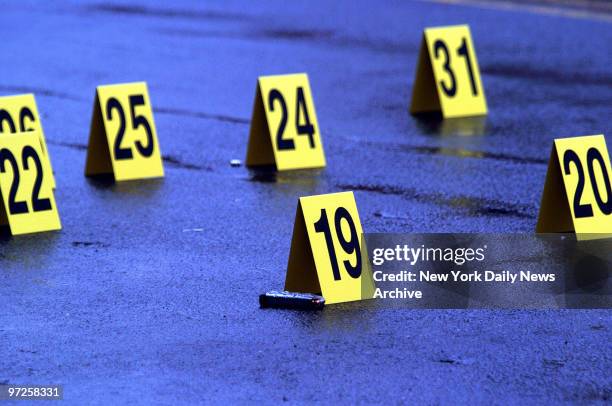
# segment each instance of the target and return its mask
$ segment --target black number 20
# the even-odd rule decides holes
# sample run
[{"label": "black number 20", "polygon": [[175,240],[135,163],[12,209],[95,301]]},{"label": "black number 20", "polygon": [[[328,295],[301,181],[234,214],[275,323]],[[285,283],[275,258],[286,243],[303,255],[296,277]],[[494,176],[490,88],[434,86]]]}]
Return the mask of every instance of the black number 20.
[{"label": "black number 20", "polygon": [[[456,95],[457,87],[456,77],[451,67],[451,60],[449,51],[447,45],[443,41],[438,39],[434,43],[434,57],[438,60],[440,51],[442,51],[444,55],[444,63],[443,67],[450,79],[450,84],[448,87],[444,81],[440,81],[443,90],[448,97],[453,97]],[[466,38],[463,38],[461,45],[457,50],[458,55],[465,58],[468,72],[470,78],[472,93],[475,96],[479,95],[474,76],[471,59],[468,51]]]},{"label": "black number 20", "polygon": [[[276,89],[272,89],[268,95],[268,107],[270,111],[274,111],[275,102],[279,101],[282,112],[282,116],[276,136],[277,150],[295,150],[295,142],[291,139],[284,139],[283,136],[287,123],[288,118],[287,106],[284,98],[281,92]],[[310,148],[315,148],[314,137],[315,130],[310,121],[306,105],[303,88],[298,86],[296,97],[296,118],[295,123],[297,135],[308,135]],[[303,113],[305,124],[300,123],[300,118]]]},{"label": "black number 20", "polygon": [[[140,141],[136,141],[135,145],[139,153],[145,157],[149,157],[153,154],[154,148],[154,143],[152,130],[150,125],[145,116],[136,114],[135,109],[138,106],[145,105],[145,101],[143,95],[129,95],[130,112],[133,130],[137,130],[140,126],[144,127],[147,137],[147,143],[145,147]],[[115,160],[124,160],[133,158],[132,148],[123,148],[121,145],[125,134],[126,126],[126,117],[122,106],[116,98],[112,97],[108,99],[106,106],[106,120],[113,120],[113,111],[116,110],[119,116],[120,123],[117,135],[114,144],[114,152]]]},{"label": "black number 20", "polygon": [[[353,266],[349,260],[344,260],[343,264],[349,275],[353,278],[359,278],[362,270],[362,262],[359,241],[359,236],[357,235],[355,223],[347,209],[343,207],[338,207],[334,216],[334,224],[336,233],[342,249],[348,254],[354,254],[357,263]],[[325,209],[321,209],[321,217],[315,224],[315,232],[324,234],[327,248],[330,258],[334,280],[340,280],[341,278],[336,254],[327,214]],[[350,239],[346,240],[341,230],[342,220],[346,221],[350,230]]]},{"label": "black number 20", "polygon": [[[9,202],[9,211],[11,215],[29,213],[26,201],[17,201],[16,196],[19,188],[20,176],[20,170],[16,158],[9,149],[4,148],[0,150],[0,172],[6,173],[6,161],[10,164],[13,175],[13,179],[8,198]],[[34,212],[44,211],[52,209],[50,200],[46,198],[40,199],[39,195],[43,179],[43,168],[39,157],[34,148],[30,146],[25,146],[22,151],[21,159],[24,170],[29,170],[29,161],[33,159],[36,171],[36,176],[32,192],[32,208]]]},{"label": "black number 20", "polygon": [[[608,215],[612,213],[612,189],[604,159],[599,151],[595,148],[590,148],[587,153],[587,167],[591,184],[597,204],[603,214]],[[569,164],[574,163],[576,167],[578,176],[578,181],[573,201],[574,210],[574,214],[576,218],[592,217],[594,215],[591,204],[582,204],[580,203],[585,184],[585,178],[583,166],[576,152],[572,150],[568,150],[564,153],[563,162],[565,176],[571,173]],[[602,172],[606,191],[607,201],[604,202],[602,198],[596,182],[593,165],[594,160],[598,162]]]}]

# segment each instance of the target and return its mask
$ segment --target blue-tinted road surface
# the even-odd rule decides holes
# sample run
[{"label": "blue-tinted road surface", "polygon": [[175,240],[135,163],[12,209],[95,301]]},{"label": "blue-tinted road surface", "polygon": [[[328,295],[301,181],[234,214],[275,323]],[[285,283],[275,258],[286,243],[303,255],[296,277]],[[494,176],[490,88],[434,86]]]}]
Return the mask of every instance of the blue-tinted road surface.
[{"label": "blue-tinted road surface", "polygon": [[[603,5],[599,15],[574,9],[535,8],[522,2],[516,8],[487,2],[482,8],[423,1],[256,2],[220,1],[202,2],[7,2],[1,8],[0,94],[35,93],[57,180],[56,198],[64,228],[59,232],[0,239],[0,384],[63,384],[67,404],[194,404],[207,401],[321,402],[326,404],[363,402],[508,404],[609,401],[612,396],[612,318],[609,310],[516,311],[405,310],[358,303],[335,305],[317,313],[258,309],[258,294],[283,286],[298,196],[353,190],[365,232],[534,232],[553,138],[606,133],[610,145],[612,102],[612,20]],[[231,159],[244,159],[258,75],[308,72],[328,164],[325,170],[276,175],[229,165]],[[147,81],[166,171],[165,179],[117,184],[86,179],[83,174],[96,85]],[[465,23],[471,27],[489,108],[487,118],[447,122],[409,116],[408,107],[423,28]]]}]

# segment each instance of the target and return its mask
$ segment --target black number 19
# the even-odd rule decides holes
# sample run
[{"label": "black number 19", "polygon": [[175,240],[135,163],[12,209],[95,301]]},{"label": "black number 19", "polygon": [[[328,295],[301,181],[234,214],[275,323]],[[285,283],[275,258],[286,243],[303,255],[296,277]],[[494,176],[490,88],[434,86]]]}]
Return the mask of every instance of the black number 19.
[{"label": "black number 19", "polygon": [[[335,211],[334,220],[335,231],[338,237],[338,240],[343,250],[348,254],[354,254],[356,264],[353,266],[349,260],[344,260],[343,264],[349,275],[353,278],[360,278],[362,267],[362,262],[359,241],[359,237],[356,230],[355,224],[347,209],[340,207]],[[321,218],[314,224],[316,233],[323,233],[325,238],[327,248],[330,258],[334,280],[341,280],[338,262],[334,246],[333,239],[326,211],[325,209],[321,209]],[[346,240],[342,232],[342,220],[346,220],[350,230],[350,239]]]}]

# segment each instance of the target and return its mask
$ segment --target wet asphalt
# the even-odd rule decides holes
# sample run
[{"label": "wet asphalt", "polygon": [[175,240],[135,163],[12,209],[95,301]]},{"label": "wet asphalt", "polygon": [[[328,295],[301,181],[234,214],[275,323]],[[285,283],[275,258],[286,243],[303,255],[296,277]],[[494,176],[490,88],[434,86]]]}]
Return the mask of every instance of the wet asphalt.
[{"label": "wet asphalt", "polygon": [[[191,404],[208,401],[323,402],[415,402],[431,404],[469,401],[486,405],[502,397],[503,403],[604,402],[612,397],[612,318],[609,310],[483,311],[387,309],[368,303],[339,304],[316,313],[258,309],[258,293],[282,287],[298,196],[353,190],[365,232],[534,232],[549,155],[553,138],[604,133],[610,141],[612,96],[612,23],[600,19],[564,17],[521,11],[458,6],[416,1],[265,2],[41,2],[4,3],[0,23],[0,94],[35,93],[57,181],[56,195],[63,231],[11,238],[5,233],[0,240],[0,383],[63,384],[67,404]],[[231,159],[244,159],[257,76],[298,72],[308,72],[327,159],[325,170],[276,174],[230,166]],[[147,81],[166,172],[165,179],[117,184],[83,177],[89,127],[96,85],[132,81]],[[486,118],[441,121],[435,117],[416,118],[407,114],[423,27],[469,23],[490,111]]]}]

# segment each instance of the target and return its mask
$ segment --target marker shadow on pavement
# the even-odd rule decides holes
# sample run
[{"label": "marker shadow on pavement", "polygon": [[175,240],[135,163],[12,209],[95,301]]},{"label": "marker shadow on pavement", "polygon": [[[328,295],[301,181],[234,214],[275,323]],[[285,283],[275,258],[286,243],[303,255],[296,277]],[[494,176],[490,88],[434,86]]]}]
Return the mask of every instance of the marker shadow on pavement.
[{"label": "marker shadow on pavement", "polygon": [[0,227],[0,271],[3,267],[2,264],[10,262],[19,263],[21,269],[38,268],[45,263],[50,251],[56,248],[60,235],[61,230],[42,233],[37,233],[15,236],[11,235],[9,227],[4,225]]},{"label": "marker shadow on pavement", "polygon": [[266,167],[249,168],[249,175],[247,180],[251,182],[266,183],[288,184],[293,185],[307,186],[313,188],[317,186],[320,181],[320,178],[323,172],[323,169],[311,169],[295,170],[280,172],[276,170],[275,166],[264,166]]},{"label": "marker shadow on pavement", "polygon": [[112,174],[105,174],[103,175],[88,176],[86,179],[88,184],[99,190],[111,190],[120,193],[131,195],[136,195],[146,197],[150,197],[156,194],[162,187],[164,183],[164,178],[142,179],[119,182],[116,182]]},{"label": "marker shadow on pavement", "polygon": [[440,136],[481,136],[485,134],[487,130],[487,116],[479,116],[443,119],[441,112],[432,112],[430,113],[423,113],[411,116],[416,122],[417,126],[421,132],[427,135]]}]

